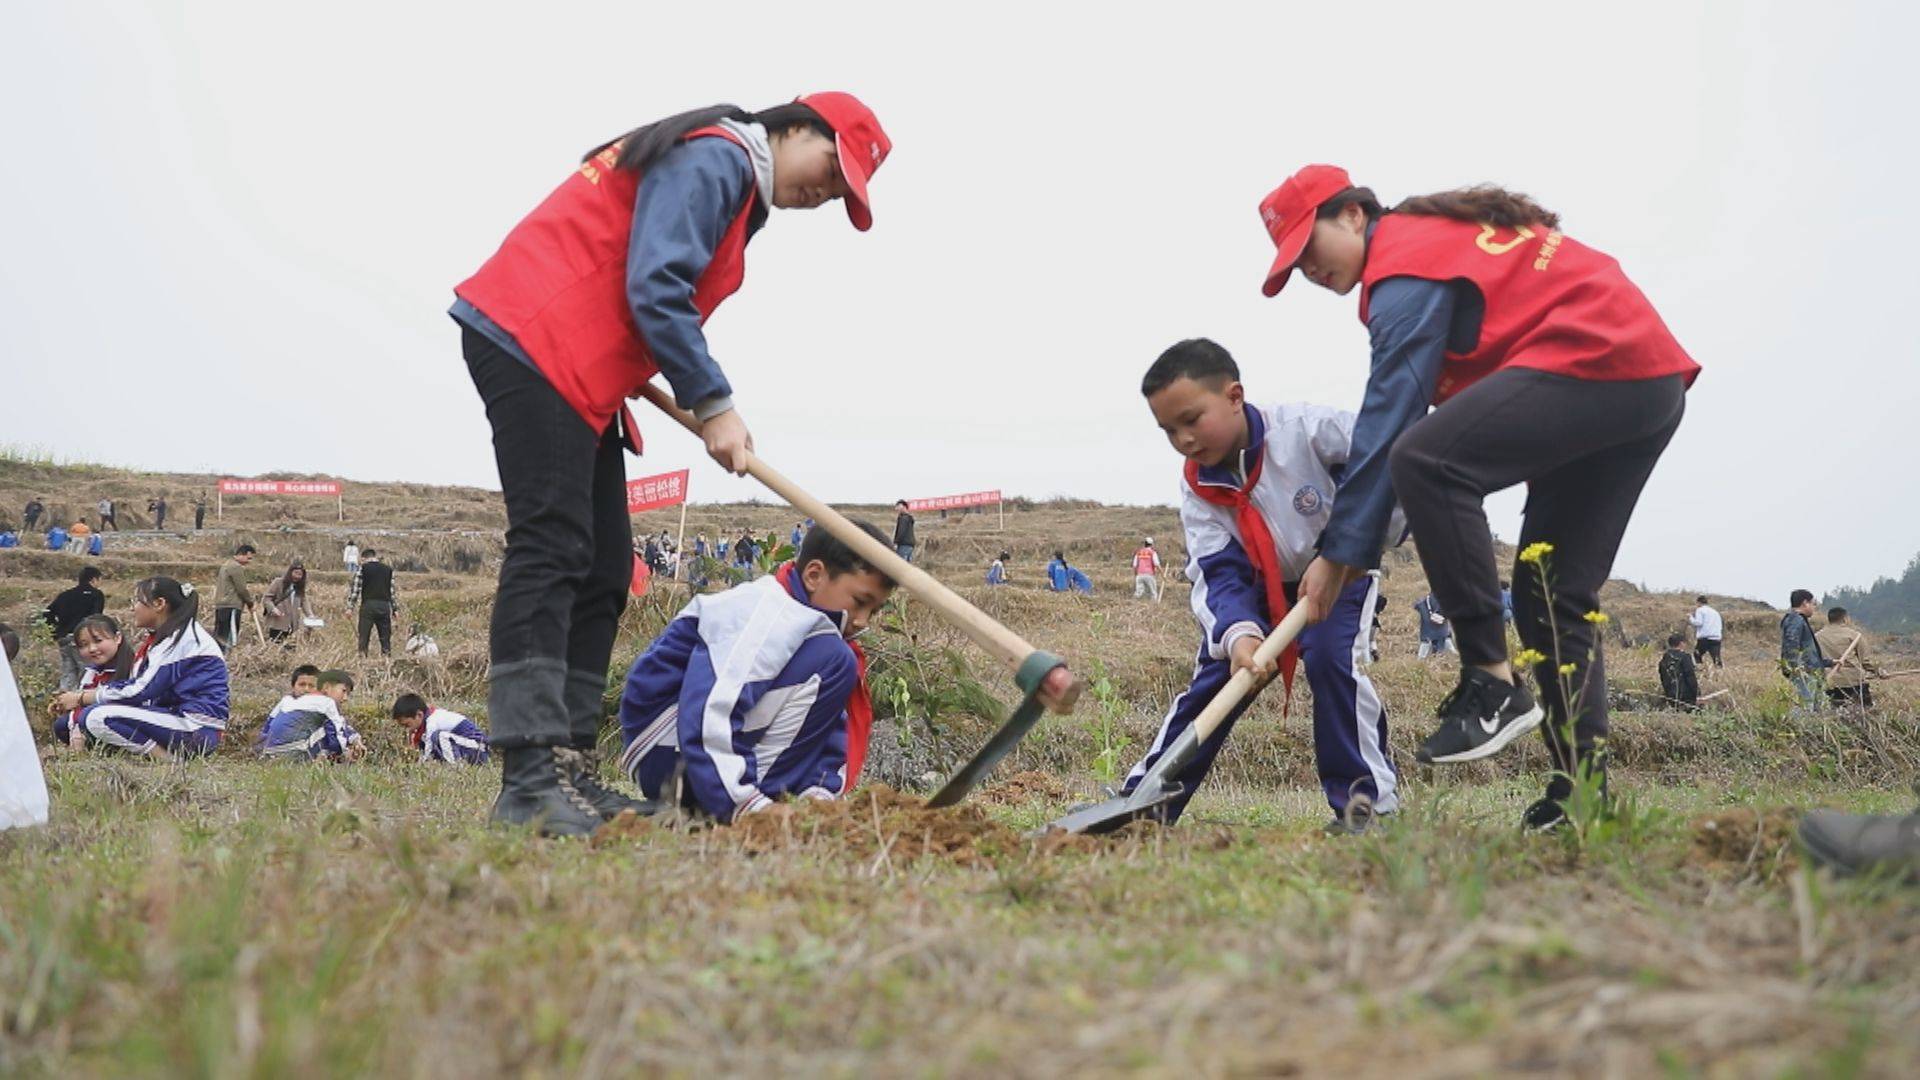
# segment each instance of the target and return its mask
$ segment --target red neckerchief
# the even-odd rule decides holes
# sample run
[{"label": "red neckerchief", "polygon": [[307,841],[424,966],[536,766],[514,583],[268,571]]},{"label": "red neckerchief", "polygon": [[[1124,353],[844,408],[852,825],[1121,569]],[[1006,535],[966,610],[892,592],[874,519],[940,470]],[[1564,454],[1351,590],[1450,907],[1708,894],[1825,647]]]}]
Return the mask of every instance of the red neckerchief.
[{"label": "red neckerchief", "polygon": [[428,722],[436,709],[429,709],[427,715],[418,728],[414,729],[410,735],[410,741],[412,746],[417,749],[422,748],[424,744],[424,732]]},{"label": "red neckerchief", "polygon": [[[873,707],[867,679],[867,657],[858,643],[851,639],[843,639],[852,651],[856,661],[857,681],[847,702],[846,780],[841,795],[848,794],[857,785],[868,747],[873,723]],[[795,563],[790,560],[778,566],[775,572],[777,582],[792,595]]]},{"label": "red neckerchief", "polygon": [[[1190,459],[1185,463],[1185,477],[1189,487],[1203,502],[1233,509],[1242,545],[1251,561],[1258,587],[1265,597],[1269,625],[1277,627],[1290,609],[1284,590],[1284,572],[1273,537],[1264,518],[1251,499],[1264,465],[1264,447],[1256,447],[1243,484],[1237,488],[1224,490],[1219,486],[1200,481],[1198,464]],[[1288,704],[1298,657],[1298,641],[1288,645],[1281,656],[1279,666],[1288,701],[1283,703],[1283,711]]]}]

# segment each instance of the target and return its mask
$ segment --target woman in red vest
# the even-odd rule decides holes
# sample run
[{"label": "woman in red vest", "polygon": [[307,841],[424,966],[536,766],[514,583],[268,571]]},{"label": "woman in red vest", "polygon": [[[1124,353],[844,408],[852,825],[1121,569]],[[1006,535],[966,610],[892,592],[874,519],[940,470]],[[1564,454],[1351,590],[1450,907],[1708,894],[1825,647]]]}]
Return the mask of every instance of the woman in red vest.
[{"label": "woman in red vest", "polygon": [[[1265,294],[1276,296],[1296,268],[1316,284],[1342,295],[1360,287],[1360,315],[1372,338],[1372,371],[1354,432],[1352,454],[1319,554],[1303,576],[1301,592],[1313,618],[1322,618],[1345,583],[1377,565],[1395,497],[1404,509],[1434,594],[1453,625],[1463,666],[1459,684],[1439,707],[1439,727],[1416,755],[1424,763],[1463,762],[1491,756],[1543,721],[1555,768],[1544,798],[1527,808],[1527,828],[1561,825],[1574,777],[1586,772],[1603,782],[1607,707],[1597,601],[1640,493],[1682,418],[1686,390],[1699,370],[1615,260],[1562,234],[1557,216],[1526,197],[1490,186],[1408,199],[1389,211],[1338,167],[1314,164],[1291,177],[1261,203],[1261,217],[1279,251],[1266,279]],[[1546,708],[1536,701],[1509,661],[1498,568],[1482,503],[1487,494],[1524,483],[1529,486],[1512,614]]]},{"label": "woman in red vest", "polygon": [[708,351],[701,325],[743,279],[745,246],[774,207],[810,209],[841,198],[856,229],[871,227],[868,182],[891,148],[872,110],[845,93],[820,93],[754,114],[729,105],[684,113],[638,128],[588,153],[576,171],[514,229],[479,271],[458,286],[451,316],[461,325],[464,357],[488,413],[508,518],[507,545],[491,623],[489,713],[492,746],[503,753],[503,786],[491,814],[496,823],[533,824],[548,835],[582,835],[623,810],[644,807],[600,783],[596,755],[611,648],[633,568],[622,449],[639,452],[640,438],[624,402],[656,373],[664,374],[678,402],[703,420],[706,449],[718,464],[740,474],[753,444],[727,379]]}]

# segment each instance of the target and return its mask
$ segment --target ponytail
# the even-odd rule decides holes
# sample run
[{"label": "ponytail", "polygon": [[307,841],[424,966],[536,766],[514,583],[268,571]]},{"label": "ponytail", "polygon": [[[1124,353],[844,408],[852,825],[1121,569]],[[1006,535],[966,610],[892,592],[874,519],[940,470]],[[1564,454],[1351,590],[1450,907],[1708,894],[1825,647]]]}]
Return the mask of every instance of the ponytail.
[{"label": "ponytail", "polygon": [[606,151],[617,150],[614,168],[640,174],[691,132],[728,120],[743,124],[758,123],[765,127],[770,135],[781,134],[796,128],[810,128],[830,139],[834,138],[834,131],[815,110],[804,104],[793,102],[753,113],[731,104],[722,104],[680,113],[636,128],[595,148],[582,157],[583,163]]},{"label": "ponytail", "polygon": [[1392,209],[1394,213],[1444,217],[1460,221],[1506,228],[1517,228],[1536,225],[1557,229],[1561,221],[1558,215],[1544,208],[1528,196],[1489,184],[1475,186],[1406,199]]},{"label": "ponytail", "polygon": [[151,639],[159,647],[179,638],[196,625],[199,605],[198,594],[191,585],[166,576],[153,576],[141,580],[135,584],[135,597],[150,604],[160,600],[166,602],[168,614],[165,622],[154,630]]}]

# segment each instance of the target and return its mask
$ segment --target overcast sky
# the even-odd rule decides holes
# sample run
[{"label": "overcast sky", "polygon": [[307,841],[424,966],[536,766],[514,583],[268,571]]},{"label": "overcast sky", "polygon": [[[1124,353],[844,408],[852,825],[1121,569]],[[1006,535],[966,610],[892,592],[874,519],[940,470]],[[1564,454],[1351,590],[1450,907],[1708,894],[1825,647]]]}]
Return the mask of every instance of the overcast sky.
[{"label": "overcast sky", "polygon": [[[1301,163],[1336,162],[1388,199],[1487,180],[1524,190],[1561,214],[1568,234],[1618,257],[1703,368],[1684,423],[1642,501],[1615,570],[1656,587],[1704,587],[1766,598],[1896,574],[1920,547],[1916,465],[1916,261],[1914,8],[1898,4],[1172,4],[1150,19],[1115,18],[1121,4],[1014,4],[477,4],[44,3],[11,5],[0,45],[7,164],[0,175],[0,331],[7,441],[116,465],[251,474],[272,470],[497,487],[485,420],[445,313],[452,291],[591,146],[640,122],[722,100],[757,109],[815,89],[847,89],[873,105],[896,144],[873,186],[876,228],[859,235],[839,210],[778,212],[750,248],[747,284],[708,324],[711,342],[766,459],[828,500],[881,501],[980,489],[1136,503],[1171,503],[1179,468],[1137,395],[1138,376],[1164,346],[1189,335],[1213,336],[1237,354],[1255,400],[1304,399],[1357,408],[1369,359],[1354,302],[1299,283],[1271,302],[1258,289],[1272,249],[1254,209],[1262,195]],[[703,463],[691,438],[642,415],[650,447],[630,476],[693,465],[696,499],[735,501],[760,492]],[[1517,534],[1519,496],[1492,504],[1496,532]]]}]

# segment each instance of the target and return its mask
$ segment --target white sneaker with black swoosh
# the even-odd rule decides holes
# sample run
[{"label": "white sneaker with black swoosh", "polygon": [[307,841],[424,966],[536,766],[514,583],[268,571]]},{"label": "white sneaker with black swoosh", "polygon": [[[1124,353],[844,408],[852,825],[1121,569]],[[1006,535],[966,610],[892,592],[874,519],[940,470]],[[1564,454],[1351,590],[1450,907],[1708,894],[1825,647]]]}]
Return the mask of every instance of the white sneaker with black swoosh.
[{"label": "white sneaker with black swoosh", "polygon": [[1492,756],[1539,725],[1545,713],[1524,683],[1509,684],[1476,667],[1463,668],[1460,682],[1438,708],[1441,725],[1416,753],[1416,759],[1423,764],[1447,764],[1474,761]]}]

